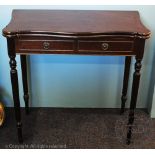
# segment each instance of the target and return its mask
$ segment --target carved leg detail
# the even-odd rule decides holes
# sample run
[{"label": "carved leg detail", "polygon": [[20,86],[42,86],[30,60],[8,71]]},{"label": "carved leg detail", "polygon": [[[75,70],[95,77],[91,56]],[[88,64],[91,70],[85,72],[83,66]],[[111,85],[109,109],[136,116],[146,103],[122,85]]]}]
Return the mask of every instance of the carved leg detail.
[{"label": "carved leg detail", "polygon": [[27,68],[26,55],[22,55],[20,56],[21,62],[21,66],[22,74],[23,88],[24,95],[23,96],[25,103],[25,111],[27,115],[29,112],[29,97],[28,90],[27,75]]},{"label": "carved leg detail", "polygon": [[127,144],[130,144],[131,140],[132,130],[132,126],[134,122],[134,111],[136,107],[137,98],[138,94],[139,85],[140,77],[141,63],[141,59],[137,59],[136,57],[135,70],[135,71],[133,75],[133,79],[132,90],[131,98],[130,109],[129,113],[128,126],[127,140]]},{"label": "carved leg detail", "polygon": [[13,55],[9,56],[10,58],[10,65],[11,71],[10,69],[11,80],[12,86],[13,98],[14,102],[15,116],[17,123],[17,125],[18,139],[21,144],[23,141],[22,134],[22,130],[21,115],[20,108],[19,93],[18,78],[18,76],[16,68],[16,64],[15,55],[11,56]]},{"label": "carved leg detail", "polygon": [[121,101],[122,101],[120,114],[124,113],[125,104],[127,99],[127,95],[128,83],[130,70],[131,58],[132,57],[126,56],[125,61],[124,77],[123,84],[122,94]]}]

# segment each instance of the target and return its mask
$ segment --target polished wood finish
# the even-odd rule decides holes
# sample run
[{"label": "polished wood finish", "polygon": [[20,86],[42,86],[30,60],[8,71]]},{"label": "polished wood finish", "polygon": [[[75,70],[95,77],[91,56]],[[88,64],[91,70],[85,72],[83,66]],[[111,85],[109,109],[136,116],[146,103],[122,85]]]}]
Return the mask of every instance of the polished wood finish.
[{"label": "polished wood finish", "polygon": [[140,21],[139,13],[136,11],[110,11],[80,10],[26,10],[14,10],[12,14],[12,19],[10,23],[3,31],[3,32],[6,36],[11,35],[34,33],[35,34],[58,34],[63,35],[61,34],[67,35],[65,34],[74,35],[78,35],[89,34],[87,35],[96,34],[126,34],[143,36],[147,36],[150,31],[146,28],[144,27]]},{"label": "polished wood finish", "polygon": [[134,46],[135,38],[132,37],[127,35],[128,36],[120,36],[116,37],[112,36],[102,36],[98,38],[98,37],[92,38],[94,37],[84,38],[77,38],[79,39],[72,38],[72,39],[57,37],[53,37],[45,36],[44,38],[35,36],[31,37],[25,36],[16,40],[16,53],[21,54],[27,55],[28,54],[39,54],[37,53],[44,54],[73,54],[90,55],[88,54],[95,55],[134,55]]},{"label": "polished wood finish", "polygon": [[78,40],[78,50],[82,52],[103,52],[103,53],[108,51],[113,52],[121,52],[121,51],[125,53],[126,52],[133,52],[133,41],[106,41],[102,40],[98,41],[94,40],[96,41],[84,41],[80,40],[79,42]]},{"label": "polished wood finish", "polygon": [[25,55],[21,55],[20,57],[21,61],[21,65],[22,75],[23,89],[24,95],[23,96],[25,103],[25,109],[27,115],[29,112],[29,98],[28,89],[27,74],[27,56]]},{"label": "polished wood finish", "polygon": [[133,79],[132,90],[131,101],[129,114],[128,127],[127,140],[127,144],[130,144],[132,131],[132,125],[134,121],[134,111],[136,107],[136,104],[138,92],[139,87],[140,75],[141,63],[141,59],[136,58],[135,69],[135,71],[133,75]]},{"label": "polished wood finish", "polygon": [[[133,76],[132,91],[131,96],[130,109],[129,114],[128,125],[127,140],[127,144],[130,144],[131,140],[132,130],[132,126],[134,122],[134,113],[136,106],[137,99],[139,87],[140,80],[140,76],[141,76],[140,72],[142,65],[141,63],[143,58],[144,53],[145,41],[146,40],[138,40],[136,46],[136,51],[137,53],[135,57],[136,60],[135,65],[135,73],[134,71]],[[141,52],[137,52],[140,50],[141,50]]]},{"label": "polished wood finish", "polygon": [[37,51],[38,51],[46,53],[51,53],[57,51],[61,52],[66,51],[64,52],[69,51],[74,51],[74,41],[70,40],[54,40],[50,39],[52,40],[19,40],[17,43],[17,45],[16,50],[20,52],[20,53],[25,52],[25,53],[28,52],[28,53],[30,52],[37,53]]},{"label": "polished wood finish", "polygon": [[7,38],[8,48],[8,53],[10,60],[10,62],[9,62],[11,70],[10,69],[11,82],[12,86],[13,98],[14,102],[15,116],[17,123],[17,130],[18,136],[18,140],[21,144],[23,142],[22,133],[22,129],[21,116],[20,107],[19,92],[18,80],[18,76],[16,66],[17,66],[16,63],[15,56],[16,58],[15,51],[15,47],[14,40],[9,38],[8,40]]},{"label": "polished wood finish", "polygon": [[35,54],[67,54],[90,55],[99,55],[126,56],[124,78],[122,94],[122,110],[124,110],[126,98],[128,83],[130,65],[131,59],[130,57],[132,56],[136,57],[135,71],[133,78],[131,101],[130,108],[128,125],[129,125],[127,136],[127,143],[129,144],[131,140],[132,131],[132,127],[134,120],[134,110],[136,106],[140,77],[140,73],[141,63],[143,57],[144,51],[145,40],[150,37],[150,31],[141,23],[139,13],[136,11],[99,11],[69,10],[71,11],[63,10],[14,10],[12,14],[12,18],[10,22],[3,30],[3,34],[8,40],[8,52],[10,59],[11,75],[13,94],[16,117],[18,130],[18,136],[20,143],[22,140],[21,126],[20,109],[19,97],[18,88],[18,81],[15,58],[16,54],[21,54],[21,60],[25,101],[26,105],[26,109],[28,110],[28,89],[27,82],[26,59],[26,55]]},{"label": "polished wood finish", "polygon": [[120,114],[124,113],[125,104],[127,99],[127,93],[128,85],[129,77],[130,69],[131,61],[131,57],[127,56],[126,55],[125,62],[124,73],[123,86],[122,93],[121,102],[122,100],[121,109],[120,113],[122,113]]}]

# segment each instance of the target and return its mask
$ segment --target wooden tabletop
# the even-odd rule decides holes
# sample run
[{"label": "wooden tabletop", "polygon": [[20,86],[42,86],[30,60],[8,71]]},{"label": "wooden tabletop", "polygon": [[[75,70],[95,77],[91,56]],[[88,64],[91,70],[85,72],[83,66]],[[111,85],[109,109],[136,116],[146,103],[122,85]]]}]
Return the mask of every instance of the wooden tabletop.
[{"label": "wooden tabletop", "polygon": [[78,10],[22,10],[14,10],[12,14],[12,18],[10,22],[7,27],[3,29],[3,35],[7,37],[8,36],[14,35],[35,33],[38,34],[62,34],[79,35],[90,34],[88,35],[95,34],[137,34],[141,36],[148,36],[151,32],[141,23],[139,13],[136,11],[110,11]]}]

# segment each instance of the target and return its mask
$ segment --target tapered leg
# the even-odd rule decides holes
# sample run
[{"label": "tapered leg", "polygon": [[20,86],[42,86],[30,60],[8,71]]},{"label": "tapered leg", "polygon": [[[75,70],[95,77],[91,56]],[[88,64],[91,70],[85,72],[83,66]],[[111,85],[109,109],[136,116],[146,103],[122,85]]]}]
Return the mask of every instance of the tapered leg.
[{"label": "tapered leg", "polygon": [[27,64],[26,55],[22,55],[20,56],[21,62],[21,66],[22,74],[23,88],[24,95],[23,96],[25,103],[25,111],[27,115],[29,112],[29,98],[28,89],[27,74]]},{"label": "tapered leg", "polygon": [[133,75],[133,79],[132,90],[131,98],[130,109],[129,114],[128,125],[127,140],[127,144],[130,144],[131,140],[132,131],[132,127],[134,120],[134,111],[136,107],[137,98],[139,86],[140,77],[141,63],[141,59],[136,58],[135,69],[135,71]]},{"label": "tapered leg", "polygon": [[125,104],[127,99],[127,95],[128,83],[130,70],[131,58],[130,56],[126,56],[125,61],[124,75],[123,84],[122,94],[121,101],[122,101],[121,105],[121,109],[120,114],[124,113]]},{"label": "tapered leg", "polygon": [[18,139],[21,144],[23,142],[22,133],[22,129],[21,116],[20,107],[19,92],[18,80],[18,76],[16,68],[16,64],[15,55],[9,55],[10,59],[10,65],[11,71],[10,69],[11,80],[12,86],[13,98],[14,102],[15,116],[17,123],[17,125]]}]

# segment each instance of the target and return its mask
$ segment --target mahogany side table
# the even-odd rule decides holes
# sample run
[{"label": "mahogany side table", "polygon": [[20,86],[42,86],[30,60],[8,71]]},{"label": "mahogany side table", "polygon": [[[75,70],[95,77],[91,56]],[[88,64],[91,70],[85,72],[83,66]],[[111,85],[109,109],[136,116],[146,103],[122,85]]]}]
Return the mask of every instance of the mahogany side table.
[{"label": "mahogany side table", "polygon": [[125,105],[128,85],[129,71],[130,67],[131,57],[134,56],[136,60],[135,66],[135,70],[133,74],[133,78],[131,99],[129,115],[128,121],[127,144],[130,144],[132,131],[132,127],[134,120],[134,109],[135,111],[139,86],[141,65],[141,62],[143,58],[145,42],[150,36],[150,31],[141,23],[138,11],[94,11],[86,10],[88,11],[76,10],[40,10],[13,10],[11,22],[3,29],[3,35],[7,38],[8,52],[10,60],[10,65],[11,71],[10,71],[14,104],[15,114],[17,124],[18,138],[19,142],[23,142],[22,133],[22,129],[19,94],[18,78],[16,66],[16,54],[20,54],[21,62],[24,96],[26,111],[27,114],[29,110],[28,102],[29,98],[28,92],[27,75],[26,55],[35,54],[66,54],[89,55],[97,55],[101,56],[105,55],[116,56],[126,56],[125,63],[124,79],[123,83],[121,113],[123,113]]}]

